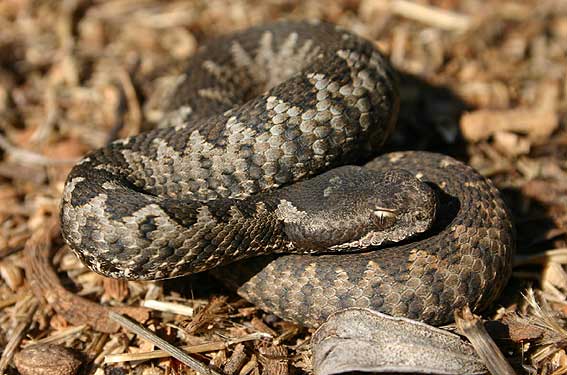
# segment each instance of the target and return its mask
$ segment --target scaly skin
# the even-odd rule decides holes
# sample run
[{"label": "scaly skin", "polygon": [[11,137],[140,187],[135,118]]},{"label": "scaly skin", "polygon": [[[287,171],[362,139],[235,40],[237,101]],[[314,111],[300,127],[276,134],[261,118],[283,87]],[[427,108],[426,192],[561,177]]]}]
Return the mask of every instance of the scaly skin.
[{"label": "scaly skin", "polygon": [[[334,310],[351,306],[369,307],[388,313],[440,324],[452,319],[452,310],[467,303],[481,309],[496,297],[509,277],[514,244],[509,216],[494,186],[471,169],[449,157],[424,153],[402,153],[386,155],[362,167],[334,167],[367,158],[385,141],[395,122],[399,100],[395,77],[388,63],[370,42],[328,24],[279,23],[252,29],[210,42],[190,60],[187,72],[181,76],[166,107],[167,116],[158,129],[115,142],[86,156],[70,173],[64,191],[61,214],[63,238],[90,269],[110,277],[145,280],[176,277],[259,255],[288,252],[301,254],[282,256],[272,261],[262,258],[232,266],[225,274],[244,297],[268,311],[306,325],[318,325]],[[317,251],[349,254],[305,255]],[[246,270],[236,275],[235,268]]]}]

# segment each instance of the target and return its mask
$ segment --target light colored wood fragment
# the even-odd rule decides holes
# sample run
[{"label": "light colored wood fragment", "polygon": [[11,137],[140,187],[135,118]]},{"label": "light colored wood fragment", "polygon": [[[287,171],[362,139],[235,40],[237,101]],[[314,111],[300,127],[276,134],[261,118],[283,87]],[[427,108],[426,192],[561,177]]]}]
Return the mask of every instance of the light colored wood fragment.
[{"label": "light colored wood fragment", "polygon": [[258,361],[256,355],[252,355],[250,360],[243,366],[239,373],[239,375],[246,375],[258,369]]},{"label": "light colored wood fragment", "polygon": [[24,283],[23,270],[11,261],[9,259],[5,259],[0,262],[0,276],[11,290],[16,291]]},{"label": "light colored wood fragment", "polygon": [[514,258],[514,268],[525,265],[541,264],[545,264],[549,262],[556,262],[562,264],[567,264],[567,248],[559,248],[555,249],[552,249],[537,253],[528,255],[516,255]]},{"label": "light colored wood fragment", "polygon": [[490,372],[495,375],[514,375],[516,374],[486,330],[482,321],[478,316],[472,314],[470,309],[467,305],[464,309],[455,311],[455,320],[458,331],[469,339],[475,350]]},{"label": "light colored wood fragment", "polygon": [[109,298],[116,301],[122,302],[128,297],[129,293],[128,285],[128,281],[123,279],[114,279],[103,277],[104,297]]},{"label": "light colored wood fragment", "polygon": [[71,338],[79,337],[83,332],[86,329],[87,325],[81,325],[79,326],[73,326],[50,335],[40,340],[35,341],[30,343],[28,346],[42,345],[53,344],[62,344]]},{"label": "light colored wood fragment", "polygon": [[22,296],[15,295],[13,295],[0,300],[0,310],[6,307],[13,305],[22,298],[20,297]]},{"label": "light colored wood fragment", "polygon": [[[164,358],[172,356],[170,353],[165,350],[155,350],[148,352],[130,353],[105,355],[104,363],[114,363],[145,360],[160,358]],[[212,342],[210,343],[195,345],[190,345],[178,347],[188,353],[201,353],[226,349],[226,343],[222,342]]]},{"label": "light colored wood fragment", "polygon": [[193,307],[175,303],[161,301],[155,300],[145,300],[142,305],[144,307],[155,310],[165,312],[172,313],[180,315],[192,317],[194,315],[194,311]]},{"label": "light colored wood fragment", "polygon": [[435,7],[404,0],[395,0],[390,2],[390,9],[394,14],[426,24],[435,27],[447,30],[453,30],[462,31],[468,29],[471,24],[471,20],[469,16],[460,14]]}]

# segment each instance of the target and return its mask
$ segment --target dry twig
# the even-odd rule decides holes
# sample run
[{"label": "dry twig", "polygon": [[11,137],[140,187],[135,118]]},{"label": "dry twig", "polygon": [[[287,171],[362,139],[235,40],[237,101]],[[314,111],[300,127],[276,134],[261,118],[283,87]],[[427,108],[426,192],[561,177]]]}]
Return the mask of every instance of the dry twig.
[{"label": "dry twig", "polygon": [[225,362],[223,370],[228,375],[232,375],[237,373],[242,367],[245,363],[247,358],[247,353],[246,355],[244,344],[238,344],[234,349],[230,357]]},{"label": "dry twig", "polygon": [[26,315],[14,330],[11,337],[5,347],[0,358],[0,374],[4,374],[5,371],[14,354],[25,334],[32,321],[33,316],[37,309],[39,304],[34,301],[28,308]]}]

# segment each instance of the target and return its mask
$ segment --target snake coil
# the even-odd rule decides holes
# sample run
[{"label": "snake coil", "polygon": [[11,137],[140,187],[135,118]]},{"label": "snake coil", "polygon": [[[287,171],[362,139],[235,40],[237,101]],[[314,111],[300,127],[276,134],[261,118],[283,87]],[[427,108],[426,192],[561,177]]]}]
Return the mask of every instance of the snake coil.
[{"label": "snake coil", "polygon": [[69,174],[63,193],[61,220],[65,241],[90,269],[110,277],[146,280],[175,277],[235,262],[221,273],[248,300],[266,310],[302,324],[316,326],[337,309],[358,306],[439,325],[452,319],[452,310],[468,303],[473,308],[483,308],[499,294],[510,274],[514,241],[510,217],[495,187],[471,168],[447,156],[422,152],[403,152],[384,155],[363,166],[343,165],[366,159],[379,148],[393,128],[398,110],[398,93],[393,69],[371,43],[331,24],[284,22],[240,32],[208,43],[191,59],[186,73],[181,75],[165,108],[167,115],[160,128],[112,143],[87,155]]}]

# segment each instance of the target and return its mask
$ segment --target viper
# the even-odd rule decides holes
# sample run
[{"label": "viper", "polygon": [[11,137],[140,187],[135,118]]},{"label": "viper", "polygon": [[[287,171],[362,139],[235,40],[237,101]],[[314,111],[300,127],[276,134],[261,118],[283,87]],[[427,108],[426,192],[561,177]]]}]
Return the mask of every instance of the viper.
[{"label": "viper", "polygon": [[510,276],[514,238],[511,218],[495,186],[468,166],[448,156],[425,152],[394,152],[360,165],[376,154],[396,124],[399,102],[396,74],[383,55],[368,41],[334,25],[316,22],[281,22],[238,32],[206,43],[191,59],[185,72],[178,78],[163,109],[166,115],[157,129],[114,142],[85,156],[70,172],[64,188],[61,210],[62,233],[68,245],[90,269],[108,277],[143,280],[171,278],[224,266],[218,274],[248,300],[267,311],[308,326],[318,326],[332,312],[349,307],[365,307],[434,324],[450,322],[453,310],[468,304],[474,309],[484,308],[497,297]]}]

